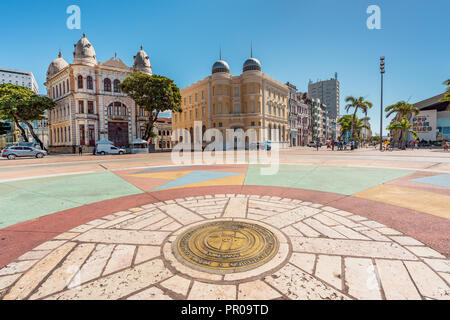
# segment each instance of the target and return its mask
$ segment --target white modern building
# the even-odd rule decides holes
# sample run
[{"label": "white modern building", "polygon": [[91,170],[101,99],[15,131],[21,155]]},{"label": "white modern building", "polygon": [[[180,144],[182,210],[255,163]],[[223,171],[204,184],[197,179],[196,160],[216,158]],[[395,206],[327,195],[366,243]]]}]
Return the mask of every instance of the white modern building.
[{"label": "white modern building", "polygon": [[308,92],[309,96],[313,99],[320,99],[320,101],[328,107],[328,117],[333,119],[337,119],[340,114],[340,84],[337,78],[337,73],[335,73],[335,78],[323,81],[313,82],[310,79],[308,86]]},{"label": "white modern building", "polygon": [[9,83],[26,87],[30,89],[37,94],[38,92],[38,86],[35,80],[34,76],[32,72],[6,68],[0,67],[0,83]]}]

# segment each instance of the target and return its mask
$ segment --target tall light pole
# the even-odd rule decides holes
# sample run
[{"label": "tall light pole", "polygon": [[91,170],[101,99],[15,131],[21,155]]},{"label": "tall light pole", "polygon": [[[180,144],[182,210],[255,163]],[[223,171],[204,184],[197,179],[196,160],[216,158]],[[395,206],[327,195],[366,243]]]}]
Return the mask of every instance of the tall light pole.
[{"label": "tall light pole", "polygon": [[385,57],[383,56],[381,57],[380,58],[380,64],[381,84],[381,98],[380,117],[380,151],[384,150],[383,149],[383,139],[382,135],[383,129],[383,76],[385,72],[385,61],[384,63]]}]

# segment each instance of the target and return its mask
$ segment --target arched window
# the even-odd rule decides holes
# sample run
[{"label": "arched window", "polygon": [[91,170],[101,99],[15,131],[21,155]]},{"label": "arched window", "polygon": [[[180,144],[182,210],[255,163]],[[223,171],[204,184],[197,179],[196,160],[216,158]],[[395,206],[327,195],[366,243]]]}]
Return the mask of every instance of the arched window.
[{"label": "arched window", "polygon": [[87,89],[88,89],[92,90],[93,88],[93,80],[91,76],[88,76],[86,81],[87,83]]},{"label": "arched window", "polygon": [[111,80],[108,78],[107,77],[104,81],[104,91],[107,92],[111,92]]},{"label": "arched window", "polygon": [[78,77],[78,89],[83,89],[83,78],[80,74]]},{"label": "arched window", "polygon": [[114,91],[115,93],[119,93],[121,92],[120,90],[120,86],[119,88],[120,81],[116,79],[116,81],[115,79],[113,83],[114,87]]},{"label": "arched window", "polygon": [[110,116],[127,116],[127,107],[123,104],[120,102],[114,102],[109,105],[107,109],[109,117]]}]

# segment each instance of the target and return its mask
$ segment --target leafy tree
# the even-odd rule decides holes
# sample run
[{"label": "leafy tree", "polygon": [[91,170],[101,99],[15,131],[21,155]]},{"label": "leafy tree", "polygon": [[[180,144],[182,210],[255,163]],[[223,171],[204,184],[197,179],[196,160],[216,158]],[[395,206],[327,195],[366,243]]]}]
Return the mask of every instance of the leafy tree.
[{"label": "leafy tree", "polygon": [[404,101],[400,101],[395,104],[389,106],[385,108],[386,115],[386,119],[387,118],[394,114],[396,115],[395,117],[397,121],[399,121],[403,118],[405,117],[409,120],[410,120],[412,115],[418,115],[420,112],[420,110],[412,105]]},{"label": "leafy tree", "polygon": [[[370,127],[367,123],[370,119],[369,117],[365,117],[360,119],[356,116],[355,117],[351,115],[344,115],[337,121],[340,125],[341,129],[341,136],[346,137],[348,132],[351,132],[353,126],[354,130],[354,139],[357,138],[357,140],[361,140],[361,133],[363,128],[365,128],[369,129]],[[354,125],[351,123],[353,123],[353,119],[355,119]]]},{"label": "leafy tree", "polygon": [[410,133],[416,139],[418,139],[418,135],[415,131],[411,129],[412,125],[406,117],[404,117],[399,121],[393,120],[387,129],[394,132],[399,132],[400,136],[399,141],[400,141],[401,149],[405,150],[406,148],[406,142],[407,134]]},{"label": "leafy tree", "polygon": [[173,112],[181,112],[181,95],[179,89],[173,81],[166,77],[158,75],[146,75],[139,72],[135,72],[129,77],[124,80],[120,85],[122,91],[132,98],[136,104],[144,108],[149,114],[149,119],[144,134],[143,139],[146,140],[154,136],[153,130],[154,124],[158,117],[159,113],[170,109]]},{"label": "leafy tree", "polygon": [[372,108],[373,104],[362,97],[357,98],[352,96],[349,96],[344,100],[348,103],[345,108],[346,112],[348,112],[353,108],[354,110],[352,119],[351,136],[351,140],[354,141],[356,132],[355,128],[356,120],[356,113],[360,110],[365,114],[367,114],[367,110],[371,108]]},{"label": "leafy tree", "polygon": [[24,123],[28,128],[35,141],[40,145],[41,149],[47,150],[46,149],[43,143],[35,133],[33,128],[30,122],[37,120],[41,120],[45,118],[45,111],[53,109],[55,104],[51,99],[36,94],[28,88],[11,84],[0,84],[0,119],[7,120],[14,122],[16,126],[20,131],[25,142],[29,142],[24,128],[19,123]]},{"label": "leafy tree", "polygon": [[444,97],[441,101],[443,102],[450,101],[450,79],[449,79],[445,81],[444,82],[443,84],[447,86],[447,91],[445,92]]}]

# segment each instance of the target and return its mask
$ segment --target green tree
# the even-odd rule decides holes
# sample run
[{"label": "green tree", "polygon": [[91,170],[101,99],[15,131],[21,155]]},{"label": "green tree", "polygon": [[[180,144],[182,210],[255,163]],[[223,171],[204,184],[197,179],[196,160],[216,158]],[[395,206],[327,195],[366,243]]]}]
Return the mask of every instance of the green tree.
[{"label": "green tree", "polygon": [[447,86],[447,89],[444,95],[444,97],[441,101],[443,102],[450,101],[450,79],[449,79],[445,81],[444,82],[443,84]]},{"label": "green tree", "polygon": [[122,91],[132,98],[138,106],[142,107],[148,112],[149,117],[144,134],[143,139],[147,140],[154,135],[153,130],[154,124],[158,117],[159,113],[168,110],[175,112],[181,112],[181,95],[179,89],[173,81],[166,77],[158,75],[146,75],[139,72],[135,72],[131,76],[126,78],[120,85]]},{"label": "green tree", "polygon": [[348,132],[351,132],[353,116],[351,115],[345,115],[341,117],[340,117],[338,121],[339,126],[340,124],[341,138],[345,138],[347,136]]},{"label": "green tree", "polygon": [[407,134],[409,133],[416,139],[418,139],[418,135],[415,131],[411,129],[412,125],[406,117],[404,117],[399,121],[393,120],[387,129],[393,132],[399,132],[400,136],[399,140],[401,149],[405,150],[406,148],[406,142]]},{"label": "green tree", "polygon": [[37,120],[41,120],[45,118],[45,111],[53,109],[55,104],[51,99],[36,94],[28,88],[11,84],[0,84],[0,119],[12,121],[20,131],[25,142],[29,142],[25,130],[21,125],[22,122],[29,128],[30,133],[43,150],[46,150],[45,146],[38,136],[36,135],[30,122]]},{"label": "green tree", "polygon": [[355,142],[355,136],[356,132],[355,128],[356,120],[356,115],[358,111],[359,110],[360,110],[365,114],[367,114],[368,109],[372,108],[373,104],[362,97],[357,98],[352,96],[348,96],[345,100],[347,104],[345,108],[346,112],[348,112],[352,109],[354,109],[352,120],[351,135],[351,140]]},{"label": "green tree", "polygon": [[[349,131],[350,133],[352,129],[353,126],[354,130],[354,139],[358,140],[362,139],[361,138],[362,129],[365,128],[369,129],[371,127],[367,124],[370,119],[369,117],[364,117],[360,119],[356,116],[350,115],[343,115],[338,121],[339,124],[341,128],[341,137],[346,137]],[[353,123],[353,118],[354,120],[354,126]]]},{"label": "green tree", "polygon": [[360,119],[356,117],[355,126],[355,130],[358,140],[361,140],[361,137],[362,129],[370,129],[369,120],[370,122],[370,117],[364,117]]},{"label": "green tree", "polygon": [[396,121],[401,121],[401,119],[405,117],[409,120],[410,120],[413,115],[418,115],[420,112],[420,110],[412,105],[404,101],[400,101],[396,103],[385,108],[386,116],[386,118],[390,117],[391,115],[395,114],[395,117]]}]

